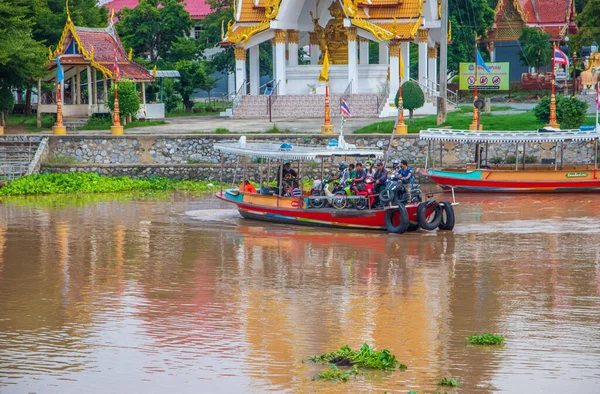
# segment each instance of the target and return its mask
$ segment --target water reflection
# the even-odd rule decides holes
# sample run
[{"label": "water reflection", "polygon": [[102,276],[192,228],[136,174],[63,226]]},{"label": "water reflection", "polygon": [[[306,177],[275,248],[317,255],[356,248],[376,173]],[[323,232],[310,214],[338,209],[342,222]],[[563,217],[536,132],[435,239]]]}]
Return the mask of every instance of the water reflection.
[{"label": "water reflection", "polygon": [[[97,200],[69,205],[67,197],[55,209],[30,199],[23,202],[0,205],[0,373],[0,392],[118,392],[133,391],[224,392],[261,391],[328,392],[439,390],[435,383],[442,377],[459,376],[463,392],[533,392],[564,391],[591,392],[600,382],[600,334],[596,328],[600,322],[600,229],[596,219],[600,205],[594,198],[565,196],[554,199],[540,196],[496,197],[462,196],[455,233],[412,233],[401,236],[264,225],[242,220],[229,210],[214,211],[216,201],[175,195],[167,201],[125,201]],[[357,348],[364,342],[389,349],[410,368],[405,372],[375,373],[350,384],[332,384],[309,379],[321,368],[301,360],[346,344]],[[465,345],[465,336],[484,331],[502,333],[508,341],[503,349],[483,349]]]}]

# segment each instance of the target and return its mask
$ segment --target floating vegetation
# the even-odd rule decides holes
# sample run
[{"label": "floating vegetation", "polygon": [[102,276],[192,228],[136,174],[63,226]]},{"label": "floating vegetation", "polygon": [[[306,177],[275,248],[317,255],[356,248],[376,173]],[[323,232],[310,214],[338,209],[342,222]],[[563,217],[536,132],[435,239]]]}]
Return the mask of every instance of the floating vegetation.
[{"label": "floating vegetation", "polygon": [[471,344],[484,345],[504,345],[504,338],[498,335],[483,333],[483,335],[475,335],[466,338],[467,342]]},{"label": "floating vegetation", "polygon": [[457,378],[454,377],[449,379],[444,377],[437,383],[437,385],[446,386],[456,387],[460,385],[460,383]]},{"label": "floating vegetation", "polygon": [[317,356],[310,357],[309,360],[315,363],[319,363],[323,364],[328,363],[334,364],[337,366],[355,366],[361,368],[377,369],[381,370],[406,369],[406,365],[399,363],[395,356],[390,353],[388,349],[384,349],[380,352],[375,350],[367,344],[364,344],[359,351],[354,351],[347,345],[332,353],[327,353]]},{"label": "floating vegetation", "polygon": [[358,375],[359,372],[356,366],[352,367],[352,369],[348,370],[342,370],[332,364],[329,368],[324,370],[317,375],[313,377],[313,380],[325,380],[346,382],[353,376]]}]

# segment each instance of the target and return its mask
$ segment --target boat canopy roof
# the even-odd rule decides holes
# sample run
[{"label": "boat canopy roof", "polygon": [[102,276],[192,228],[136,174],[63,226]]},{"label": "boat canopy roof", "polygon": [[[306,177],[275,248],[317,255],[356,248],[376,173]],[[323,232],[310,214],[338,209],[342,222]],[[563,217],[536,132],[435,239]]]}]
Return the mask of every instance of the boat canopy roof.
[{"label": "boat canopy roof", "polygon": [[454,130],[430,128],[430,129],[420,131],[419,137],[423,140],[432,141],[445,141],[468,142],[478,143],[493,142],[524,143],[522,142],[548,142],[577,141],[594,140],[600,138],[600,133],[593,130],[589,131],[571,130],[554,131],[550,132],[524,131],[507,132],[501,131],[475,132],[468,130]]},{"label": "boat canopy roof", "polygon": [[214,144],[214,148],[224,153],[228,153],[246,157],[285,160],[312,160],[322,157],[345,156],[351,156],[358,157],[362,156],[378,158],[382,158],[384,154],[383,150],[377,149],[369,149],[357,148],[353,145],[347,144],[344,142],[343,138],[339,140],[339,144],[332,142],[337,140],[331,140],[328,146],[317,146],[295,145],[287,143],[246,142],[243,136],[240,141],[234,142],[226,142]]}]

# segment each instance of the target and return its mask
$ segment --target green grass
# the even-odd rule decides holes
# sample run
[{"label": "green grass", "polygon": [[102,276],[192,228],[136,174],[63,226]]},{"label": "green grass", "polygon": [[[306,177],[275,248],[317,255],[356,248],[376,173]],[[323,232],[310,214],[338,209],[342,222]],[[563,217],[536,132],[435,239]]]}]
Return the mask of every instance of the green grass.
[{"label": "green grass", "polygon": [[408,368],[403,364],[399,363],[395,356],[390,353],[388,349],[384,349],[380,352],[375,350],[367,344],[364,344],[359,351],[352,351],[348,345],[344,346],[335,352],[322,354],[323,355],[315,356],[308,358],[311,362],[324,364],[328,363],[335,364],[339,366],[355,366],[361,368],[377,369],[382,370],[404,369]]},{"label": "green grass", "polygon": [[[102,120],[96,120],[90,119],[90,121],[84,126],[78,128],[79,131],[92,130],[110,130],[112,125],[112,121]],[[123,128],[127,129],[139,127],[155,126],[167,124],[167,122],[160,120],[147,121],[143,120],[135,120],[128,123]]]},{"label": "green grass", "polygon": [[62,174],[55,173],[34,175],[20,178],[0,188],[0,196],[29,195],[67,193],[103,193],[161,191],[197,191],[206,192],[211,191],[218,186],[218,182],[200,181],[187,181],[162,178],[133,179],[126,177],[106,177],[91,173],[74,173]]},{"label": "green grass", "polygon": [[58,154],[54,154],[53,153],[49,154],[45,161],[48,164],[76,164],[80,162],[74,158],[70,156],[66,156]]},{"label": "green grass", "polygon": [[176,110],[168,112],[166,115],[167,118],[178,117],[203,116],[219,115],[219,113],[231,107],[231,103],[224,101],[214,101],[209,104],[204,102],[195,103],[193,108],[199,110],[199,112],[195,112],[192,110],[191,112],[187,112],[182,108],[177,108]]},{"label": "green grass", "polygon": [[[481,120],[484,130],[520,131],[529,130],[534,130],[545,126],[545,123],[538,120],[532,111],[527,111],[520,114],[504,115],[500,115],[481,113]],[[436,121],[437,116],[433,115],[414,119],[413,124],[408,124],[408,133],[417,133],[421,130],[425,130],[429,128],[444,127],[450,127],[453,129],[459,129],[468,130],[472,120],[468,113],[473,111],[471,107],[460,107],[457,111],[448,113],[447,120],[444,124],[437,126]],[[396,121],[383,121],[371,124],[355,131],[354,134],[387,133],[391,133]],[[585,124],[594,124],[595,116],[587,116]]]},{"label": "green grass", "polygon": [[46,131],[50,129],[55,122],[55,116],[50,114],[46,114],[42,115],[42,127],[40,128],[37,127],[37,115],[10,115],[6,117],[6,123],[5,132],[14,131],[20,131],[35,132]]},{"label": "green grass", "polygon": [[460,385],[460,383],[457,378],[454,377],[449,379],[444,377],[436,384],[442,386],[447,386],[456,387]]},{"label": "green grass", "polygon": [[484,333],[481,335],[476,334],[470,337],[465,338],[469,344],[486,345],[504,345],[504,338],[498,335]]},{"label": "green grass", "polygon": [[218,128],[213,132],[216,134],[226,134],[230,133],[229,129],[225,128]]}]

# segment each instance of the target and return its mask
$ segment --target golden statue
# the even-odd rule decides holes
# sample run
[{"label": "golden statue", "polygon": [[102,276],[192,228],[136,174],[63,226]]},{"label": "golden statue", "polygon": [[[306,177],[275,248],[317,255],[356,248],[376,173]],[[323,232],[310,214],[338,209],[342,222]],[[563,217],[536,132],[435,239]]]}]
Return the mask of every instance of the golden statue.
[{"label": "golden statue", "polygon": [[[329,8],[330,14],[333,18],[327,24],[325,28],[321,27],[319,23],[319,18],[314,18],[312,11],[310,13],[314,26],[314,31],[319,38],[319,45],[322,55],[328,50],[329,56],[330,64],[348,64],[348,40],[347,31],[343,24],[344,13],[342,7],[339,2],[334,2]],[[323,63],[322,60],[318,63]]]}]

